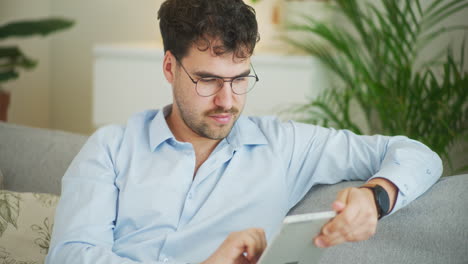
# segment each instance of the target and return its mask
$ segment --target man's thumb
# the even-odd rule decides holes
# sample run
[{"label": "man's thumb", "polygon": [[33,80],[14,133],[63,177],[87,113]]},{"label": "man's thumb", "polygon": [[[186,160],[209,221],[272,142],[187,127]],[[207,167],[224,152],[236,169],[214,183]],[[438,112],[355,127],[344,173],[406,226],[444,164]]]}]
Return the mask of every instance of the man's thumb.
[{"label": "man's thumb", "polygon": [[336,199],[333,203],[332,206],[333,210],[337,212],[338,213],[344,210],[345,206],[346,208],[348,194],[348,190],[344,190],[344,191],[339,192]]}]

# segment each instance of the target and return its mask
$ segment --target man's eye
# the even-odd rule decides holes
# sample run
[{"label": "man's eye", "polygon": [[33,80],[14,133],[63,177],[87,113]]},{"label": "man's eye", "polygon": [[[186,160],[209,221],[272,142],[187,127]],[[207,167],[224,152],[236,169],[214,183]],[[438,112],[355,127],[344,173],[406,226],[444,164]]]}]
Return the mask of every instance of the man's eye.
[{"label": "man's eye", "polygon": [[248,77],[238,77],[234,79],[233,82],[233,83],[237,83],[238,84],[247,82],[249,79]]},{"label": "man's eye", "polygon": [[212,83],[217,82],[218,79],[216,78],[204,78],[200,79],[201,82],[206,83]]}]

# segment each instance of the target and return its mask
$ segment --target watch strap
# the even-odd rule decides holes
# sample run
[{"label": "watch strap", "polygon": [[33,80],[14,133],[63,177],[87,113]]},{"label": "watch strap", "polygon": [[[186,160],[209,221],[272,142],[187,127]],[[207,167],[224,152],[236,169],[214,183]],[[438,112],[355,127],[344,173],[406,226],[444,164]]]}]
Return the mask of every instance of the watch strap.
[{"label": "watch strap", "polygon": [[381,206],[378,199],[378,195],[376,189],[377,188],[379,188],[384,191],[388,198],[388,194],[385,189],[381,186],[377,184],[366,183],[358,188],[366,188],[371,190],[373,194],[374,198],[374,200],[377,210],[378,216],[378,220],[379,220],[384,216],[388,214],[389,212],[384,211]]}]

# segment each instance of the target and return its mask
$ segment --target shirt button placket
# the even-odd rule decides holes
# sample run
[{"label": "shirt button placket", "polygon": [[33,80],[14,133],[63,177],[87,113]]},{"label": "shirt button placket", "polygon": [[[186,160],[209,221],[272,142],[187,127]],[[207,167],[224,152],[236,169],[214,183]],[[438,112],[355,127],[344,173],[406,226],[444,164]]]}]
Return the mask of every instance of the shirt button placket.
[{"label": "shirt button placket", "polygon": [[193,217],[194,207],[194,203],[193,201],[194,195],[192,190],[190,190],[186,198],[184,208],[182,212],[181,218],[179,223],[178,228],[183,226]]}]

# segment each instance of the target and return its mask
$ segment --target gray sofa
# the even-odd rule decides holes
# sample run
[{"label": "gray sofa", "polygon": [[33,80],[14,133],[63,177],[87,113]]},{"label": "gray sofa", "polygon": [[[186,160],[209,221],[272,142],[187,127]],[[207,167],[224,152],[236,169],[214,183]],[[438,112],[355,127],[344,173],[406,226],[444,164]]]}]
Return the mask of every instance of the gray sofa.
[{"label": "gray sofa", "polygon": [[[443,178],[424,195],[409,205],[393,215],[381,220],[379,224],[377,234],[368,241],[340,245],[326,250],[320,263],[429,263],[468,263],[468,174]],[[0,168],[4,175],[4,188],[12,191],[25,192],[53,193],[59,195],[60,191],[60,180],[71,160],[86,140],[86,136],[62,132],[20,126],[0,122]],[[338,190],[350,186],[357,186],[362,182],[345,182],[332,186],[316,186],[308,194],[290,213],[291,214],[328,210]],[[9,263],[2,259],[1,246],[9,243],[0,238],[0,263]]]}]

